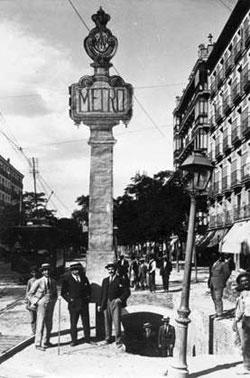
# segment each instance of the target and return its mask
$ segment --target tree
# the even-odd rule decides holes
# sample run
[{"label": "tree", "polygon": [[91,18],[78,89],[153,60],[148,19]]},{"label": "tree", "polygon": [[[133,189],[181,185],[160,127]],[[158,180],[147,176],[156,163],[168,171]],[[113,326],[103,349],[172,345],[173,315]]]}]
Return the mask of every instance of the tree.
[{"label": "tree", "polygon": [[51,224],[52,223],[56,221],[56,217],[55,216],[56,210],[49,210],[46,208],[47,202],[47,200],[44,193],[25,192],[23,195],[22,202],[22,222],[24,225],[27,221],[31,221],[35,219],[42,219]]}]

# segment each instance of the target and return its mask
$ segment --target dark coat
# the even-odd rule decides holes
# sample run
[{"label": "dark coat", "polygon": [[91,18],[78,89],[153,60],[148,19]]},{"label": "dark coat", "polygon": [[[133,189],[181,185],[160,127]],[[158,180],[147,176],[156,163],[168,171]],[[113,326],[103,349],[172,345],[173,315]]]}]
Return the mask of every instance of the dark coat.
[{"label": "dark coat", "polygon": [[80,300],[84,303],[89,302],[91,293],[91,289],[90,284],[87,277],[84,275],[80,275],[81,282],[79,283],[75,280],[71,273],[69,275],[69,273],[64,276],[62,283],[61,296],[69,303],[76,300]]},{"label": "dark coat", "polygon": [[162,267],[160,269],[160,275],[163,276],[169,276],[172,270],[172,263],[169,261],[167,261],[167,263],[165,267],[164,266],[164,261]]},{"label": "dark coat", "polygon": [[116,276],[112,282],[110,282],[110,277],[107,277],[103,279],[102,286],[100,304],[101,309],[104,310],[107,308],[107,302],[109,298],[111,300],[119,298],[122,300],[121,304],[122,307],[126,307],[126,301],[128,297],[129,297],[131,293],[126,280],[122,277],[121,277],[117,275]]},{"label": "dark coat", "polygon": [[175,329],[172,325],[168,325],[168,329],[167,331],[164,327],[164,325],[161,325],[159,329],[158,336],[158,345],[161,345],[164,349],[164,347],[168,347],[169,345],[173,345],[174,347],[175,341]]}]

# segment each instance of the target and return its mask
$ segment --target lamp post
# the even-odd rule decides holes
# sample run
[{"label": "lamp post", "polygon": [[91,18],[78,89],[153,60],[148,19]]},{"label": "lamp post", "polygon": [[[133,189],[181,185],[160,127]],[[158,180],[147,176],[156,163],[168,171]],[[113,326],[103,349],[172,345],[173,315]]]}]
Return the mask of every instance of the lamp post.
[{"label": "lamp post", "polygon": [[177,324],[177,329],[175,353],[175,360],[169,372],[169,376],[177,378],[185,378],[189,375],[187,363],[187,337],[188,325],[191,321],[188,317],[190,313],[189,304],[191,270],[194,235],[195,220],[196,206],[196,197],[204,193],[206,190],[212,174],[213,169],[212,165],[205,155],[199,152],[195,152],[187,158],[180,167],[183,172],[183,178],[185,182],[191,198],[189,219],[187,241],[186,248],[184,274],[182,288],[180,308],[177,310],[178,316],[176,320]]}]

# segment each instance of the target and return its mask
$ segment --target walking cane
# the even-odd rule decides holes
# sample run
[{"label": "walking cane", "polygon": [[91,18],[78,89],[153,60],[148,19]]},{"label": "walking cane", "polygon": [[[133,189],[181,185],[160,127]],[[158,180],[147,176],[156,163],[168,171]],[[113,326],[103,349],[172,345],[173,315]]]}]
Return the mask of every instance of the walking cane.
[{"label": "walking cane", "polygon": [[58,318],[58,355],[60,355],[60,340],[61,324],[61,297],[60,295],[58,299],[59,303]]}]

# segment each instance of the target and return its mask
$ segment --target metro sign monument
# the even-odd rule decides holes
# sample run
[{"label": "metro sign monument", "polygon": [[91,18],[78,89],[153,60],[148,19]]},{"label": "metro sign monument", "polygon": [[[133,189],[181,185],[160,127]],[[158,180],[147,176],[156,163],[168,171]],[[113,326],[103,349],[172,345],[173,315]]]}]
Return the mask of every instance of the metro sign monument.
[{"label": "metro sign monument", "polygon": [[90,127],[90,135],[89,144],[91,148],[89,194],[89,219],[88,232],[87,273],[89,279],[92,284],[92,297],[91,301],[97,303],[99,299],[100,285],[105,274],[105,265],[115,258],[113,237],[113,147],[116,141],[113,136],[113,127],[123,122],[126,126],[132,117],[132,104],[133,88],[117,75],[109,76],[109,69],[112,65],[110,61],[116,52],[118,44],[117,39],[106,26],[111,17],[100,8],[97,13],[93,15],[92,19],[96,25],[84,40],[84,47],[88,55],[94,61],[90,64],[94,69],[94,74],[81,77],[77,83],[71,85],[69,89],[70,95],[70,116],[77,125],[84,124]]}]

